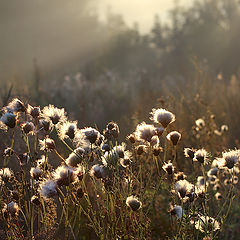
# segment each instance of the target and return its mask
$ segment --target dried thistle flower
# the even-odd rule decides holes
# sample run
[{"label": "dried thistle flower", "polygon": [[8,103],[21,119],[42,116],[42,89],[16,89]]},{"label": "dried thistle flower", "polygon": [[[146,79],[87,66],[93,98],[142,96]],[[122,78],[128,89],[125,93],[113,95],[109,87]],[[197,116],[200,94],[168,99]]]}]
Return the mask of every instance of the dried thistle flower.
[{"label": "dried thistle flower", "polygon": [[173,145],[176,146],[181,138],[181,134],[180,133],[176,131],[174,131],[170,132],[167,136],[167,139],[172,142]]},{"label": "dried thistle flower", "polygon": [[17,155],[21,166],[25,166],[29,161],[30,158],[28,153],[22,153]]},{"label": "dried thistle flower", "polygon": [[228,131],[228,126],[226,125],[222,125],[221,128],[221,132],[225,132]]},{"label": "dried thistle flower", "polygon": [[2,121],[1,127],[2,129],[7,130],[7,128],[14,128],[16,125],[16,117],[18,117],[14,114],[10,112],[7,112],[1,116],[0,121],[1,123]]},{"label": "dried thistle flower", "polygon": [[45,130],[44,131],[48,132],[50,130],[51,124],[50,120],[46,119],[41,119],[40,122],[41,127]]},{"label": "dried thistle flower", "polygon": [[195,228],[200,231],[203,232],[207,232],[216,231],[220,229],[220,225],[218,221],[211,217],[207,216],[202,216],[200,215],[197,220],[193,221],[192,219],[191,222],[193,225],[195,222]]},{"label": "dried thistle flower", "polygon": [[193,161],[197,161],[201,163],[202,164],[207,164],[208,162],[208,154],[206,150],[204,149],[200,149],[195,152]]},{"label": "dried thistle flower", "polygon": [[64,108],[60,109],[55,107],[56,106],[50,105],[49,106],[45,106],[42,111],[42,116],[47,119],[51,120],[54,125],[58,124],[60,122],[65,122],[67,119],[66,114]]},{"label": "dried thistle flower", "polygon": [[137,146],[136,150],[138,155],[141,155],[147,151],[147,149],[146,145],[141,145]]},{"label": "dried thistle flower", "polygon": [[164,128],[162,127],[157,127],[156,129],[156,133],[159,138],[160,138],[164,131]]},{"label": "dried thistle flower", "polygon": [[196,152],[196,150],[192,148],[184,148],[184,153],[185,157],[191,158],[193,160],[195,152]]},{"label": "dried thistle flower", "polygon": [[176,182],[174,186],[176,192],[179,196],[181,198],[185,198],[187,194],[193,192],[193,185],[191,184],[186,180],[180,180]]},{"label": "dried thistle flower", "polygon": [[183,214],[183,210],[181,206],[177,205],[173,206],[171,204],[170,208],[169,213],[174,216],[175,216],[179,219],[182,218]]},{"label": "dried thistle flower", "polygon": [[156,129],[153,125],[149,124],[147,124],[144,122],[140,123],[142,124],[138,124],[136,129],[134,133],[134,135],[138,141],[143,142],[151,142],[152,137],[155,135],[156,135]]},{"label": "dried thistle flower", "polygon": [[13,176],[13,171],[8,168],[4,168],[0,169],[0,176],[1,180],[5,182],[5,183],[9,181]]},{"label": "dried thistle flower", "polygon": [[154,136],[151,138],[150,145],[154,147],[158,147],[160,143],[159,137],[158,136]]},{"label": "dried thistle flower", "polygon": [[56,146],[54,140],[49,138],[45,138],[44,140],[39,140],[40,150],[45,151],[51,151],[56,149]]},{"label": "dried thistle flower", "polygon": [[175,121],[175,115],[172,113],[164,109],[160,108],[161,109],[152,109],[151,115],[153,116],[150,119],[154,121],[155,123],[159,123],[165,128],[170,124]]},{"label": "dried thistle flower", "polygon": [[163,148],[161,147],[157,147],[155,146],[152,151],[153,151],[153,155],[156,156],[158,156],[162,151],[163,153]]},{"label": "dried thistle flower", "polygon": [[96,164],[95,166],[94,164],[90,170],[90,175],[93,176],[94,176],[99,179],[99,178],[103,178],[104,176],[104,166],[102,165]]},{"label": "dried thistle flower", "polygon": [[104,130],[104,135],[107,139],[111,139],[111,137],[116,138],[119,136],[119,128],[118,124],[112,121],[108,123],[107,126],[106,130]]},{"label": "dried thistle flower", "polygon": [[9,202],[11,203],[5,204],[5,205],[3,209],[3,212],[5,216],[9,216],[13,218],[17,217],[19,212],[19,208],[18,204],[13,201]]},{"label": "dried thistle flower", "polygon": [[53,197],[57,195],[57,185],[56,181],[55,181],[51,179],[46,179],[40,183],[39,187],[39,191],[40,193],[43,198],[48,199]]},{"label": "dried thistle flower", "polygon": [[136,211],[142,207],[142,203],[137,199],[139,198],[137,198],[132,195],[132,196],[127,197],[126,202],[127,206],[131,208],[133,211]]},{"label": "dried thistle flower", "polygon": [[240,152],[239,150],[230,150],[230,151],[222,153],[222,158],[218,158],[218,164],[220,168],[223,167],[227,167],[228,169],[232,169],[238,162],[239,164]]},{"label": "dried thistle flower", "polygon": [[38,196],[34,195],[33,197],[32,195],[31,201],[32,203],[38,206],[41,204],[40,200]]},{"label": "dried thistle flower", "polygon": [[71,139],[74,139],[76,130],[77,130],[77,121],[69,122],[71,121],[67,121],[65,122],[61,123],[63,124],[58,124],[57,127],[59,131],[59,135],[60,139],[64,139],[68,137]]},{"label": "dried thistle flower", "polygon": [[170,175],[172,175],[174,173],[175,169],[175,168],[170,160],[169,159],[168,163],[165,163],[162,167],[164,171]]},{"label": "dried thistle flower", "polygon": [[60,165],[55,171],[53,175],[54,176],[54,180],[57,184],[59,186],[63,186],[63,185],[67,186],[71,183],[75,182],[77,179],[77,175],[75,173],[73,168],[69,166],[64,165]]},{"label": "dried thistle flower", "polygon": [[205,121],[201,118],[200,118],[196,120],[195,123],[197,127],[202,128],[205,126]]},{"label": "dried thistle flower", "polygon": [[91,144],[93,144],[98,141],[99,138],[101,134],[96,129],[89,127],[85,128],[80,130],[81,132]]},{"label": "dried thistle flower", "polygon": [[27,107],[25,107],[23,102],[17,98],[14,98],[4,109],[5,112],[17,113],[20,112],[25,112],[26,108]]},{"label": "dried thistle flower", "polygon": [[130,141],[130,143],[134,144],[136,142],[136,138],[135,138],[134,134],[130,134],[129,137],[128,135],[126,139]]},{"label": "dried thistle flower", "polygon": [[85,167],[81,165],[78,165],[77,168],[74,169],[74,172],[78,179],[78,180],[82,180],[85,173]]},{"label": "dried thistle flower", "polygon": [[74,150],[75,151],[71,153],[66,160],[66,164],[72,167],[76,167],[82,160],[83,155],[85,151],[83,150],[85,149],[80,148],[78,148]]},{"label": "dried thistle flower", "polygon": [[26,134],[33,134],[35,129],[35,127],[33,123],[31,122],[26,122],[21,125],[22,131]]},{"label": "dried thistle flower", "polygon": [[28,104],[27,111],[27,113],[31,116],[33,117],[31,118],[37,119],[40,115],[41,111],[39,107],[32,107],[32,106]]},{"label": "dried thistle flower", "polygon": [[207,175],[210,176],[215,175],[216,177],[219,169],[216,167],[214,168],[212,168],[208,171]]},{"label": "dried thistle flower", "polygon": [[174,180],[177,181],[186,179],[187,176],[183,173],[185,172],[177,172],[179,173],[175,173],[174,176]]},{"label": "dried thistle flower", "polygon": [[9,147],[8,146],[5,150],[4,148],[4,156],[8,156],[8,157],[12,155],[13,155],[14,151],[14,150]]},{"label": "dried thistle flower", "polygon": [[39,180],[39,179],[42,175],[43,172],[42,171],[39,167],[32,167],[30,170],[30,174],[33,179],[38,180]]},{"label": "dried thistle flower", "polygon": [[223,198],[221,193],[219,192],[218,191],[215,195],[216,200],[221,200]]}]

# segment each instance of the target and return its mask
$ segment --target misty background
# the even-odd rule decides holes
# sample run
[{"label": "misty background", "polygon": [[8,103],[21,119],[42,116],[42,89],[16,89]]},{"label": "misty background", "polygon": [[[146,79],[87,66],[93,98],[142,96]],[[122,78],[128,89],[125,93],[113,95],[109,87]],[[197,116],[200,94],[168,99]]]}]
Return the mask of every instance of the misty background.
[{"label": "misty background", "polygon": [[[210,111],[215,113],[219,122],[224,121],[230,124],[230,120],[238,122],[238,114],[239,110],[236,92],[239,88],[240,38],[240,5],[238,0],[198,0],[190,1],[186,0],[178,1],[137,1],[83,0],[53,0],[49,1],[39,0],[17,0],[5,1],[1,0],[0,5],[0,25],[1,33],[0,44],[1,48],[0,65],[1,102],[4,106],[9,98],[15,96],[21,97],[25,102],[42,106],[50,103],[60,107],[64,107],[71,117],[77,119],[82,126],[95,124],[101,129],[108,121],[114,120],[126,127],[122,130],[126,132],[133,128],[135,119],[146,117],[151,108],[157,105],[179,109],[177,102],[184,104],[179,114],[191,112],[193,118],[185,122],[186,128],[190,127],[195,118],[203,116]],[[190,108],[194,101],[206,106],[200,112],[198,107]],[[233,142],[237,133],[234,133]]]}]

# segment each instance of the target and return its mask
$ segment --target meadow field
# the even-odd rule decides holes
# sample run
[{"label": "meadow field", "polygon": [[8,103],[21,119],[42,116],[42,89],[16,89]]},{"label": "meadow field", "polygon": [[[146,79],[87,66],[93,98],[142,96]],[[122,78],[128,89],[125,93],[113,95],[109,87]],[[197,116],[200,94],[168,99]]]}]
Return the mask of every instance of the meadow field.
[{"label": "meadow field", "polygon": [[[47,7],[39,0],[34,4],[24,0],[22,6],[14,0],[12,3],[0,3],[4,10],[1,18],[5,34],[27,10],[32,11],[32,24],[27,15],[25,21],[29,24],[25,33],[21,35],[26,45],[18,54],[9,54],[7,46],[11,50],[13,45],[2,39],[0,45],[5,47],[1,57],[0,105],[0,239],[64,239],[83,240],[142,239],[208,240],[212,239],[231,240],[240,239],[240,185],[239,181],[240,167],[240,71],[239,32],[240,6],[238,0],[195,0],[191,6],[183,7],[176,4],[169,13],[169,22],[163,24],[157,15],[149,33],[141,33],[137,26],[129,27],[120,15],[109,12],[105,23],[101,22],[96,14],[89,10],[88,1],[82,1],[80,13],[62,0],[57,3],[53,0]],[[35,32],[41,22],[36,22],[38,12],[36,6],[56,18],[43,27],[47,41],[42,41],[43,36]],[[38,53],[29,62],[29,55],[38,44],[42,45]],[[29,40],[28,34],[40,37],[33,45],[27,44]],[[55,12],[50,9],[64,4],[64,11]],[[15,5],[20,8],[7,24]],[[51,23],[56,33],[51,35]],[[52,43],[48,42],[50,34]]]}]

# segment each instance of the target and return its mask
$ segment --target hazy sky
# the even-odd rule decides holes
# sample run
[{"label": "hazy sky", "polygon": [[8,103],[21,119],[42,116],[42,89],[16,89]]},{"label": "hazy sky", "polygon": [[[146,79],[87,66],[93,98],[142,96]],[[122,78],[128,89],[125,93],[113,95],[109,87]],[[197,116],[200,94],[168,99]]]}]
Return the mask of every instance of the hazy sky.
[{"label": "hazy sky", "polygon": [[[131,26],[136,20],[139,24],[139,27],[142,32],[148,31],[152,25],[154,20],[154,15],[157,14],[160,16],[161,20],[166,21],[168,16],[168,12],[174,5],[175,0],[101,0],[100,8],[100,12],[102,13],[106,12],[107,6],[110,6],[113,12],[122,14],[127,24]],[[178,0],[179,6],[189,6],[194,0]]]}]

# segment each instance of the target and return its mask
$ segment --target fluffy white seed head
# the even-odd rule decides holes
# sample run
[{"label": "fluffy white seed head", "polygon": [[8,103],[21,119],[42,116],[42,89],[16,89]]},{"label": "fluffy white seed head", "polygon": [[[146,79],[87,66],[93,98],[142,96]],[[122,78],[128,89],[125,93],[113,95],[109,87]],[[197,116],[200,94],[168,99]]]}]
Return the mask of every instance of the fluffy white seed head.
[{"label": "fluffy white seed head", "polygon": [[172,113],[164,109],[160,108],[161,109],[152,109],[151,115],[152,115],[151,119],[156,123],[159,123],[165,128],[170,124],[175,121],[175,115]]}]

